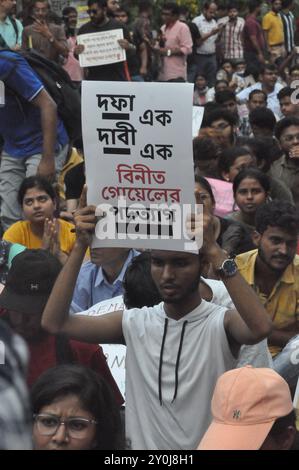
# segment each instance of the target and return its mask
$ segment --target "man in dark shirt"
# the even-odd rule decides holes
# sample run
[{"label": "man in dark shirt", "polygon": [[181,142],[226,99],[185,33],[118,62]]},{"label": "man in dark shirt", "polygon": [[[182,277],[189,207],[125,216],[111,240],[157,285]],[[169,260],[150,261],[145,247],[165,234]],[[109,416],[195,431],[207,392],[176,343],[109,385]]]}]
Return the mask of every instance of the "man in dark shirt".
[{"label": "man in dark shirt", "polygon": [[259,16],[261,9],[261,4],[260,0],[250,0],[248,4],[249,13],[246,18],[243,32],[244,36],[244,56],[247,64],[252,63],[257,65],[265,63],[264,53],[265,47],[265,42],[262,28],[257,18]]},{"label": "man in dark shirt", "polygon": [[[130,37],[126,27],[116,20],[107,16],[107,0],[88,0],[88,12],[90,17],[90,21],[81,27],[78,32],[78,36],[82,34],[96,33],[118,29],[122,29],[124,38],[119,41],[120,46],[128,52],[135,53],[135,46],[130,43]],[[89,67],[87,70],[86,78],[89,80],[112,81],[126,81],[128,78],[125,67],[126,62],[118,62],[118,63]],[[75,54],[79,54],[84,51],[84,46],[80,45],[75,48]]]}]

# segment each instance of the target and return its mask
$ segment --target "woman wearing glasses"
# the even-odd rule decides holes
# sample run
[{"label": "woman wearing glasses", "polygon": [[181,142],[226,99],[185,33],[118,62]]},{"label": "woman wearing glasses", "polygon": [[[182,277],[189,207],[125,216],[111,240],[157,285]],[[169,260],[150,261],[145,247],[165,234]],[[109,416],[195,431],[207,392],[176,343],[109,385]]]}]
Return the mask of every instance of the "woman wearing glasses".
[{"label": "woman wearing glasses", "polygon": [[125,443],[119,409],[112,392],[104,380],[88,368],[76,365],[62,365],[48,370],[41,375],[33,387],[31,393],[31,399],[34,419],[33,430],[33,442],[35,450],[120,450],[125,449]]}]

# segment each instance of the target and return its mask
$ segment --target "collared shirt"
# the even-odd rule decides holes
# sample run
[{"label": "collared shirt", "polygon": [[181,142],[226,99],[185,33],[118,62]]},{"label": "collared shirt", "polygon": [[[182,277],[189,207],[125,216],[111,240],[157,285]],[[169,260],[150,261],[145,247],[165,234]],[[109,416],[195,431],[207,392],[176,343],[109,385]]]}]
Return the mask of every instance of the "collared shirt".
[{"label": "collared shirt", "polygon": [[[207,20],[203,14],[198,16],[193,19],[193,23],[197,25],[199,32],[201,36],[205,35],[210,32],[217,27],[217,23],[213,18],[211,21],[207,21]],[[216,33],[204,41],[202,45],[197,48],[197,54],[201,54],[206,55],[211,54],[215,54],[216,50],[216,43],[218,36]]]},{"label": "collared shirt", "polygon": [[[299,313],[299,256],[295,255],[293,262],[286,269],[273,288],[271,294],[267,297],[259,291],[258,286],[255,285],[255,265],[258,253],[257,249],[241,254],[236,257],[236,262],[240,272],[250,286],[251,285],[259,297],[274,324],[277,328],[284,327],[287,323],[291,323],[296,320]],[[272,346],[270,349],[272,355],[278,353],[282,348]]]},{"label": "collared shirt", "polygon": [[[24,28],[23,35],[23,47],[31,47],[47,58],[56,62],[59,62],[60,56],[59,52],[51,42],[45,37],[41,33],[34,31],[34,25],[29,25]],[[67,49],[68,49],[67,41],[64,28],[62,25],[57,25],[53,23],[49,23],[48,27],[52,35],[55,39],[57,41]]]},{"label": "collared shirt", "polygon": [[[283,88],[283,85],[282,85],[277,81],[275,85],[274,89],[271,93],[267,94],[267,107],[276,115],[280,118],[282,117],[279,101],[277,97],[278,92]],[[258,82],[255,84],[250,87],[246,88],[237,94],[237,98],[242,102],[243,102],[247,101],[252,90],[262,90],[262,82]]]},{"label": "collared shirt", "polygon": [[243,49],[242,34],[245,22],[243,18],[237,17],[236,22],[231,22],[228,17],[224,17],[226,18],[221,18],[218,22],[219,25],[224,23],[225,26],[221,33],[220,38],[221,45],[223,49],[224,57],[227,59],[239,59],[243,58]]},{"label": "collared shirt", "polygon": [[263,18],[262,23],[263,30],[268,33],[267,37],[267,41],[270,46],[276,45],[284,43],[284,34],[283,25],[282,21],[281,16],[273,11],[269,11]]},{"label": "collared shirt", "polygon": [[284,40],[287,53],[290,53],[293,49],[295,45],[294,38],[294,16],[292,12],[285,13],[282,11],[280,11],[280,16],[282,20],[284,32]]},{"label": "collared shirt", "polygon": [[182,78],[186,80],[187,76],[187,63],[186,59],[188,55],[192,53],[192,46],[193,42],[189,27],[184,23],[180,21],[177,21],[169,27],[163,25],[161,29],[165,38],[165,48],[179,48],[183,55],[172,55],[168,57],[162,57],[162,69],[158,80],[165,81],[173,79]]},{"label": "collared shirt", "polygon": [[131,249],[127,257],[119,274],[111,285],[105,277],[105,276],[101,267],[99,267],[90,261],[84,263],[80,270],[74,292],[70,310],[71,313],[81,312],[86,310],[97,303],[117,296],[123,294],[123,279],[127,268],[134,257],[140,254],[138,251]]},{"label": "collared shirt", "polygon": [[19,20],[15,19],[18,32],[18,34],[16,37],[16,32],[11,21],[7,15],[6,20],[0,21],[0,34],[4,40],[8,47],[12,48],[16,46],[17,43],[20,47],[22,43],[22,36],[23,28],[22,24]]},{"label": "collared shirt", "polygon": [[291,190],[294,200],[297,209],[299,209],[299,164],[298,159],[291,159],[286,157],[288,156],[284,155],[273,163],[269,171],[269,175],[285,183],[287,187]]}]

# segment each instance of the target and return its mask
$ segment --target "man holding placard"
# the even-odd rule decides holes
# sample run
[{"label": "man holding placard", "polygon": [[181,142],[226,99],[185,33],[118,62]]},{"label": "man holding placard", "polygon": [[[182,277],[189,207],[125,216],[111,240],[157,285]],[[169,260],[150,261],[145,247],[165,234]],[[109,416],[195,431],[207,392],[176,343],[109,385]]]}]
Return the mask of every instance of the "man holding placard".
[{"label": "man holding placard", "polygon": [[126,53],[135,52],[135,46],[130,41],[129,33],[124,25],[114,19],[107,16],[107,0],[88,0],[88,13],[90,17],[90,21],[82,26],[79,30],[77,39],[78,45],[75,49],[74,53],[78,55],[81,67],[85,67],[85,74],[87,79],[91,80],[124,81],[129,79],[126,66]]}]

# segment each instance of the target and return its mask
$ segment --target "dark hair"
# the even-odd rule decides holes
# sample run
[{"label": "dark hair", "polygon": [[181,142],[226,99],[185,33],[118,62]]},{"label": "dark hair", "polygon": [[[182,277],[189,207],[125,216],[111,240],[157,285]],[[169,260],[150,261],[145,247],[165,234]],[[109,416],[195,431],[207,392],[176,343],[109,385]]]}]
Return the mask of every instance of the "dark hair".
[{"label": "dark hair", "polygon": [[289,116],[291,117],[286,117],[282,119],[278,122],[276,123],[274,131],[274,134],[277,139],[280,140],[281,135],[284,131],[287,128],[291,126],[299,126],[299,118],[298,118],[294,116]]},{"label": "dark hair", "polygon": [[78,15],[77,9],[76,8],[71,6],[69,6],[65,7],[62,11],[62,15],[64,19],[65,18],[71,13],[76,13]]},{"label": "dark hair", "polygon": [[32,410],[34,414],[38,414],[44,406],[51,404],[58,399],[63,398],[69,395],[75,395],[79,399],[81,406],[92,414],[94,418],[98,423],[96,429],[96,444],[94,450],[123,450],[125,446],[122,430],[119,407],[109,386],[102,377],[90,369],[81,365],[69,364],[54,367],[43,372],[34,384],[31,391],[31,396]]},{"label": "dark hair", "polygon": [[256,230],[262,235],[269,226],[278,227],[288,232],[298,232],[299,228],[299,219],[298,212],[296,206],[286,201],[278,200],[274,200],[270,202],[259,207],[256,213],[255,220]]},{"label": "dark hair", "polygon": [[248,97],[248,100],[251,100],[253,97],[254,96],[258,94],[262,94],[264,97],[265,103],[267,103],[267,94],[262,90],[258,90],[256,89],[251,91]]},{"label": "dark hair", "polygon": [[93,5],[93,4],[97,4],[100,8],[106,8],[107,6],[107,0],[88,0],[87,5],[89,7]]},{"label": "dark hair", "polygon": [[209,113],[205,113],[204,116],[203,120],[202,127],[210,127],[211,125],[214,121],[222,119],[228,122],[231,126],[235,126],[237,123],[237,116],[236,116],[230,112],[225,110],[224,111],[222,107],[219,108],[214,110]]},{"label": "dark hair", "polygon": [[272,163],[276,160],[281,157],[282,151],[279,146],[277,140],[272,137],[267,136],[260,138],[238,137],[236,144],[238,145],[247,146],[251,150],[252,154],[256,157],[257,163],[258,168],[265,172],[269,170]]},{"label": "dark hair", "polygon": [[226,90],[218,91],[215,94],[215,102],[220,105],[222,105],[229,100],[237,101],[235,92],[229,89],[224,89]]},{"label": "dark hair", "polygon": [[269,436],[271,436],[275,440],[279,440],[279,438],[285,431],[289,426],[296,428],[296,415],[295,410],[292,410],[288,415],[281,417],[277,418],[274,423],[268,435]]},{"label": "dark hair", "polygon": [[234,197],[235,197],[240,184],[246,178],[254,179],[258,181],[263,188],[266,193],[268,193],[270,189],[270,181],[268,176],[264,173],[256,168],[248,168],[243,170],[236,176],[236,177],[233,182],[233,191]]},{"label": "dark hair", "polygon": [[18,194],[18,201],[21,206],[22,206],[24,197],[28,189],[35,188],[37,188],[44,191],[49,195],[53,202],[54,201],[56,200],[56,194],[54,189],[50,182],[45,178],[37,175],[33,176],[31,176],[24,179],[19,189]]},{"label": "dark hair", "polygon": [[204,138],[200,137],[195,137],[193,140],[193,157],[194,165],[195,165],[200,161],[215,160],[218,156],[218,151],[217,147],[215,143],[211,138],[205,137]]},{"label": "dark hair", "polygon": [[227,11],[232,10],[230,9],[235,9],[239,10],[239,7],[237,3],[235,2],[231,2],[229,3],[228,3],[227,7]]},{"label": "dark hair", "polygon": [[253,13],[261,4],[261,1],[259,0],[249,0],[248,5],[248,7],[249,13]]},{"label": "dark hair", "polygon": [[264,75],[266,71],[276,72],[277,73],[278,71],[277,66],[273,64],[269,63],[265,63],[260,66],[260,74]]},{"label": "dark hair", "polygon": [[295,90],[296,89],[289,87],[291,86],[287,86],[283,88],[278,92],[277,97],[279,101],[285,97],[291,97]]},{"label": "dark hair", "polygon": [[173,2],[167,2],[163,4],[162,9],[162,10],[166,10],[171,12],[173,16],[179,16],[180,12],[180,6]]},{"label": "dark hair", "polygon": [[216,203],[212,188],[210,184],[207,180],[207,179],[201,176],[197,175],[195,175],[195,182],[199,184],[208,192],[213,203],[213,204],[217,204]]},{"label": "dark hair", "polygon": [[249,121],[251,126],[255,125],[255,126],[268,129],[272,132],[274,131],[276,120],[274,113],[268,108],[260,107],[262,108],[257,108],[249,112]]},{"label": "dark hair", "polygon": [[202,6],[202,8],[207,10],[207,8],[208,10],[211,4],[216,4],[217,6],[217,2],[212,0],[208,1],[205,1]]},{"label": "dark hair", "polygon": [[289,8],[287,7],[291,6],[294,1],[295,0],[282,0],[282,9]]},{"label": "dark hair", "polygon": [[218,163],[218,168],[220,173],[225,172],[229,172],[230,168],[234,163],[240,156],[249,155],[247,154],[251,155],[251,151],[249,148],[245,147],[231,147],[233,148],[226,149],[222,152],[219,158]]},{"label": "dark hair", "polygon": [[138,256],[134,257],[127,269],[123,280],[124,294],[124,301],[126,308],[130,309],[133,308],[141,308],[145,306],[150,307],[158,304],[162,300],[159,292],[151,276],[151,258],[149,252],[143,252]]},{"label": "dark hair", "polygon": [[218,79],[220,80],[216,80],[214,87],[215,90],[216,86],[220,84],[221,83],[225,83],[228,87],[229,85],[229,84],[227,80],[223,79]]}]

